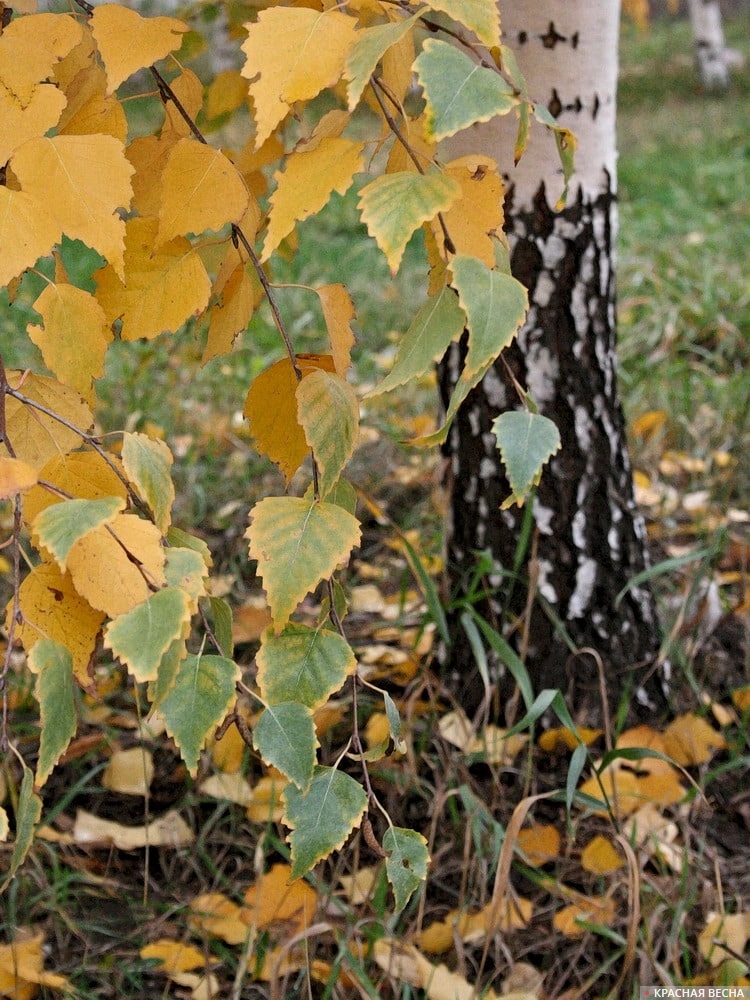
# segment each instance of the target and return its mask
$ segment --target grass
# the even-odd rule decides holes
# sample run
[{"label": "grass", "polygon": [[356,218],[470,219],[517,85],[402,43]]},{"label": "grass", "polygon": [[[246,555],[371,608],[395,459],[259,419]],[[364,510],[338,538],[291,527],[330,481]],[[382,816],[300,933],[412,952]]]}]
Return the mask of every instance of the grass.
[{"label": "grass", "polygon": [[[633,432],[635,462],[656,479],[665,477],[665,449],[696,459],[692,465],[675,459],[674,481],[683,491],[707,487],[722,505],[745,503],[750,475],[747,467],[750,304],[745,258],[750,239],[750,143],[744,126],[750,83],[746,69],[726,96],[710,97],[695,91],[685,26],[657,24],[649,37],[625,31],[620,106],[620,317],[623,401],[633,425],[646,413],[663,412],[658,438]],[[158,765],[160,796],[152,810],[174,804],[200,833],[196,849],[155,849],[147,856],[39,842],[0,910],[3,926],[44,925],[54,969],[70,977],[76,998],[178,995],[137,953],[142,944],[159,936],[188,937],[186,908],[199,892],[222,891],[237,901],[262,864],[283,859],[285,848],[269,828],[250,824],[239,808],[209,801],[190,781],[174,780],[174,760],[166,756]],[[518,797],[564,788],[568,757],[529,749],[523,758],[503,766],[466,759],[432,737],[434,692],[395,685],[414,755],[400,767],[389,757],[372,767],[378,794],[405,824],[421,825],[436,861],[425,896],[394,922],[381,878],[363,906],[348,905],[337,878],[375,861],[361,839],[313,876],[328,927],[309,942],[308,970],[316,959],[330,968],[328,982],[308,984],[306,969],[291,975],[284,995],[347,998],[358,994],[337,975],[338,963],[360,974],[360,995],[423,998],[426,994],[348,950],[392,933],[411,941],[418,929],[458,908],[477,910],[488,904],[502,841]],[[237,551],[251,499],[279,483],[276,474],[254,456],[240,416],[244,395],[252,378],[280,353],[276,334],[263,310],[233,355],[200,369],[201,337],[193,329],[146,344],[116,346],[109,354],[101,424],[164,432],[177,457],[178,523],[199,526],[223,549],[223,566],[235,580],[248,568]],[[609,829],[603,818],[576,811],[570,841],[542,875],[522,865],[513,870],[512,892],[534,898],[537,916],[529,928],[492,939],[488,969],[524,963],[547,970],[548,980],[591,997],[602,995],[625,955],[629,919],[624,879],[612,889],[621,913],[616,926],[575,940],[549,928],[560,898],[548,891],[549,882],[592,894],[608,886],[581,866],[581,850],[593,834]],[[634,947],[644,970],[700,968],[695,946],[707,898],[739,907],[747,897],[747,878],[710,837],[717,818],[698,797],[692,810],[673,810],[681,839],[696,847],[676,874],[660,859],[651,859],[638,877],[643,913]],[[393,330],[402,330],[415,308],[411,288],[420,266],[418,248],[411,246],[404,272],[395,283],[357,219],[353,197],[336,198],[320,220],[303,226],[295,265],[281,262],[275,276],[280,283],[307,284],[337,280],[347,283],[357,304],[363,379],[372,378],[378,353],[391,349]],[[101,757],[93,752],[55,772],[45,795],[64,804],[68,819],[78,807],[130,811],[132,822],[143,822],[142,806],[113,801],[100,785]],[[747,731],[737,724],[719,764],[694,771],[703,797],[730,802],[748,767]],[[319,350],[322,326],[313,295],[295,287],[279,292],[302,350]],[[28,364],[32,357],[0,302],[0,340],[10,364]],[[473,982],[482,949],[457,935],[445,960]],[[241,951],[204,939],[200,945],[215,955],[226,996],[238,973]],[[112,745],[130,741],[132,706],[116,691],[107,736]],[[402,411],[373,412],[381,430],[435,404],[433,390],[427,385]],[[535,807],[535,818],[565,826],[564,813],[545,799]],[[750,17],[730,24],[730,40],[747,47]],[[33,288],[23,287],[15,311],[21,322],[29,318]],[[269,997],[270,987],[247,984],[241,997]],[[383,562],[383,577],[404,572],[402,564]],[[726,831],[733,829],[728,813],[720,814]],[[64,251],[80,260],[80,247]]]}]

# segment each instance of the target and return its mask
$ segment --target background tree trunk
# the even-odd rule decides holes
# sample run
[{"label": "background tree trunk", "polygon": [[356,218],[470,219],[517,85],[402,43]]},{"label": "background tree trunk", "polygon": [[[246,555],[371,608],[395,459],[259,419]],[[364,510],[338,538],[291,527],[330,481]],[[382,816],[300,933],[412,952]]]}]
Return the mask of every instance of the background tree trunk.
[{"label": "background tree trunk", "polygon": [[[544,472],[533,506],[533,539],[520,571],[529,580],[534,600],[522,635],[516,635],[537,691],[545,687],[561,688],[569,697],[569,706],[582,717],[602,717],[597,657],[605,669],[611,709],[629,686],[637,705],[654,697],[641,688],[660,644],[654,602],[647,587],[634,587],[617,603],[620,592],[646,565],[644,526],[636,507],[616,375],[614,258],[616,230],[615,107],[619,21],[619,3],[590,4],[589,0],[517,0],[502,5],[504,39],[516,54],[532,96],[546,104],[558,121],[574,130],[579,141],[576,172],[564,211],[553,210],[563,186],[552,138],[540,127],[535,128],[526,154],[507,180],[506,219],[513,273],[529,289],[530,309],[525,329],[463,406],[446,443],[451,494],[447,557],[451,582],[459,588],[474,571],[477,551],[488,552],[499,568],[513,568],[525,512],[498,509],[509,494],[490,427],[496,414],[519,403],[505,364],[560,430],[563,447]],[[470,649],[458,621],[452,622],[454,639],[446,669],[464,706],[475,707],[484,693]],[[499,119],[482,129],[484,149],[506,164],[513,146],[515,122]],[[491,620],[507,622],[525,608],[528,588],[516,586],[510,609],[497,597],[482,603],[479,610]],[[459,347],[441,365],[441,386],[447,395],[460,367]],[[555,615],[564,625],[577,656],[552,622]],[[501,695],[513,688],[496,663]]]},{"label": "background tree trunk", "polygon": [[689,7],[696,61],[701,82],[709,90],[725,89],[729,83],[729,73],[721,10],[718,0],[690,0]]}]

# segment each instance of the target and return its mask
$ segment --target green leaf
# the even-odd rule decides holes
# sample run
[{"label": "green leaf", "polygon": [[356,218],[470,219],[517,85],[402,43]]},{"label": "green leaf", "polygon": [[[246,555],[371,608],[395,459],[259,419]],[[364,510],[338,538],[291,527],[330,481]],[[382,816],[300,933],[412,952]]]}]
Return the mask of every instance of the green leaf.
[{"label": "green leaf", "polygon": [[423,174],[405,171],[381,176],[362,189],[358,204],[363,222],[367,225],[368,231],[385,255],[392,273],[397,273],[406,245],[418,227],[435,217],[440,212],[447,211],[462,193],[458,181],[447,175],[435,172]]},{"label": "green leaf", "polygon": [[360,537],[359,523],[352,515],[336,504],[286,496],[265,498],[256,504],[251,512],[251,523],[245,535],[249,542],[250,557],[258,562],[258,573],[262,578],[275,628],[280,631],[302,599],[322,580],[331,576],[338,564],[346,560]]},{"label": "green leaf", "polygon": [[445,286],[437,295],[430,299],[420,308],[400,342],[393,368],[382,382],[367,393],[366,398],[381,394],[404,384],[432,369],[433,364],[442,358],[450,343],[460,335],[466,324],[466,315],[460,306],[455,292]]},{"label": "green leaf", "polygon": [[490,48],[499,46],[501,34],[500,29],[500,14],[495,0],[427,0],[427,6],[434,10],[442,11],[454,20],[459,22],[474,32],[481,41]]},{"label": "green leaf", "polygon": [[426,99],[425,132],[427,138],[437,142],[479,122],[486,122],[498,115],[506,114],[519,103],[511,87],[497,71],[482,67],[452,44],[429,38],[424,44],[422,53],[413,64]]},{"label": "green leaf", "polygon": [[76,732],[77,720],[74,696],[73,657],[67,648],[50,639],[40,639],[32,648],[28,656],[29,667],[37,676],[35,693],[40,706],[41,735],[36,775],[36,787],[42,787]]},{"label": "green leaf", "polygon": [[211,730],[222,721],[235,697],[235,686],[240,677],[240,671],[234,662],[228,658],[211,655],[194,655],[190,654],[180,664],[174,683],[160,705],[160,711],[164,719],[167,730],[179,748],[188,770],[192,776],[196,775],[200,752]]},{"label": "green leaf", "polygon": [[233,618],[231,606],[224,599],[211,596],[209,600],[210,613],[213,620],[213,633],[219,645],[221,654],[231,658],[234,650],[234,645],[232,628]]},{"label": "green leaf", "polygon": [[109,522],[126,506],[124,500],[118,497],[105,497],[97,500],[72,499],[53,504],[40,512],[33,522],[34,533],[38,536],[40,544],[50,552],[64,573],[66,567],[66,560],[74,544],[81,538],[96,528]]},{"label": "green leaf", "polygon": [[187,647],[185,639],[179,638],[174,641],[165,652],[158,666],[157,680],[148,686],[148,695],[151,702],[152,710],[159,709],[163,701],[174,686],[178,674],[180,663],[187,655]]},{"label": "green leaf", "polygon": [[387,854],[386,863],[386,872],[394,894],[396,912],[403,910],[415,890],[425,881],[430,858],[426,839],[414,830],[395,827],[389,827],[384,836],[382,845]]},{"label": "green leaf", "polygon": [[503,272],[491,269],[475,257],[458,256],[451,264],[453,275],[452,283],[458,292],[460,303],[467,316],[469,332],[469,346],[461,378],[469,379],[493,360],[510,344],[524,320],[528,306],[527,291],[518,280]]},{"label": "green leaf", "polygon": [[123,436],[122,459],[124,468],[139,495],[152,511],[156,525],[163,534],[167,533],[171,518],[171,510],[175,495],[174,487],[171,476],[172,454],[164,442],[139,433],[127,433]]},{"label": "green leaf", "polygon": [[394,744],[396,750],[402,753],[406,753],[407,748],[404,740],[401,734],[402,724],[399,712],[397,707],[390,695],[385,691],[383,691],[384,703],[389,729],[390,736]]},{"label": "green leaf", "polygon": [[529,492],[539,482],[544,464],[558,451],[561,445],[559,431],[553,422],[542,415],[523,411],[502,412],[494,421],[492,425],[513,494],[503,503],[503,509],[515,503],[522,504]]},{"label": "green leaf", "polygon": [[284,821],[292,831],[289,837],[292,864],[291,881],[304,875],[334,850],[341,848],[353,830],[359,826],[367,805],[367,797],[361,785],[349,775],[329,767],[316,766],[309,789],[304,795],[292,784],[287,785],[283,793],[285,806]]},{"label": "green leaf", "polygon": [[0,894],[6,889],[24,860],[33,842],[35,828],[41,818],[42,806],[42,800],[34,791],[34,775],[14,748],[15,753],[22,770],[22,781],[15,812],[16,818],[16,833],[14,845],[5,879],[0,887]]},{"label": "green leaf", "polygon": [[564,207],[567,198],[568,184],[575,168],[574,162],[577,145],[577,139],[571,130],[558,124],[556,120],[545,106],[541,104],[534,104],[533,111],[536,120],[547,126],[553,133],[559,158],[562,166],[565,185],[563,192],[555,205],[555,211],[559,211]]},{"label": "green leaf", "polygon": [[206,591],[205,580],[208,574],[208,568],[201,553],[192,548],[170,546],[165,548],[165,562],[164,573],[168,585],[182,590],[190,600],[191,613],[197,610],[197,603],[199,598],[205,595]]},{"label": "green leaf", "polygon": [[130,671],[138,682],[156,680],[163,656],[175,640],[187,638],[190,625],[190,608],[188,595],[181,589],[173,586],[161,590],[128,612],[114,619],[105,629],[104,644]]},{"label": "green leaf", "polygon": [[411,17],[400,22],[374,26],[357,32],[357,40],[347,58],[345,74],[349,81],[347,98],[349,110],[354,110],[360,100],[362,93],[378,63],[388,49],[399,42],[421,16],[418,12]]},{"label": "green leaf", "polygon": [[311,372],[298,383],[296,390],[298,420],[304,431],[307,442],[313,451],[319,470],[318,484],[321,498],[325,499],[335,485],[341,473],[354,451],[359,431],[359,408],[354,390],[344,379],[321,368]]},{"label": "green leaf", "polygon": [[316,760],[317,741],[312,712],[309,708],[296,702],[283,702],[267,707],[260,717],[253,732],[253,744],[266,763],[277,768],[303,793],[309,789]]},{"label": "green leaf", "polygon": [[289,701],[297,702],[313,710],[323,705],[356,669],[356,659],[350,646],[338,633],[322,628],[316,629],[293,623],[288,625],[276,636],[271,628],[264,630],[256,660],[258,667],[257,680],[263,699],[271,705]]},{"label": "green leaf", "polygon": [[453,391],[443,425],[431,434],[412,439],[408,443],[415,446],[424,447],[431,447],[442,444],[446,439],[453,420],[461,405],[474,387],[480,383],[484,376],[492,365],[492,361],[488,361],[485,365],[469,377],[463,372]]},{"label": "green leaf", "polygon": [[212,565],[212,559],[209,547],[205,541],[198,537],[173,526],[170,527],[165,535],[170,546],[188,548],[200,554],[206,566],[210,568]]}]

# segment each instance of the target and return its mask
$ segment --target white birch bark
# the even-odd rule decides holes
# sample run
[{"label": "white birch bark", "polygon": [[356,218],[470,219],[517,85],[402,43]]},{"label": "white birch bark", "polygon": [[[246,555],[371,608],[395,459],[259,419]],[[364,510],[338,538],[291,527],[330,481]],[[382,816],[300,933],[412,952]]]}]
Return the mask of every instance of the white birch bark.
[{"label": "white birch bark", "polygon": [[718,0],[690,0],[689,5],[696,61],[701,82],[708,89],[725,89],[729,83],[728,55],[725,43],[721,10]]}]

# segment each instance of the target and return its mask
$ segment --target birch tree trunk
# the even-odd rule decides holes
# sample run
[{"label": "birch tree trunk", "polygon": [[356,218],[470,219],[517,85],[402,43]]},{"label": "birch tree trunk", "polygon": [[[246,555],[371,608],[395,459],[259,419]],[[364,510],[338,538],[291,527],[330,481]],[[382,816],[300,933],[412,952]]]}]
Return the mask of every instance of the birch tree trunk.
[{"label": "birch tree trunk", "polygon": [[718,0],[690,0],[689,5],[696,61],[701,82],[707,89],[725,89],[729,83],[729,73],[721,10]]},{"label": "birch tree trunk", "polygon": [[[507,180],[506,219],[513,273],[529,289],[530,309],[527,322],[518,339],[464,404],[446,442],[451,495],[447,561],[453,584],[459,586],[474,571],[477,551],[488,552],[499,568],[513,568],[524,514],[517,509],[499,510],[511,490],[502,472],[491,428],[493,417],[519,402],[508,372],[529,389],[541,412],[557,423],[563,448],[544,471],[533,506],[533,542],[522,569],[535,598],[520,643],[536,689],[562,688],[577,715],[602,717],[598,661],[604,668],[611,707],[629,687],[635,704],[646,705],[654,696],[642,686],[657,653],[659,639],[653,595],[645,586],[632,587],[618,603],[618,595],[646,565],[644,525],[636,508],[622,412],[618,396],[615,350],[616,145],[615,124],[619,4],[572,0],[515,0],[501,4],[504,40],[515,53],[531,94],[576,134],[579,144],[567,205],[560,213],[553,209],[563,186],[552,138],[541,128],[533,129],[528,150]],[[471,651],[457,620],[445,674],[465,707],[476,707],[484,692]],[[480,131],[483,149],[505,164],[513,147],[515,122],[498,118]],[[509,621],[526,607],[526,588],[516,586],[511,609],[494,597],[478,608],[488,619]],[[444,361],[439,376],[446,398],[460,367],[460,348]],[[560,618],[578,654],[573,654],[551,619]],[[513,686],[495,663],[500,693],[508,695]]]}]

